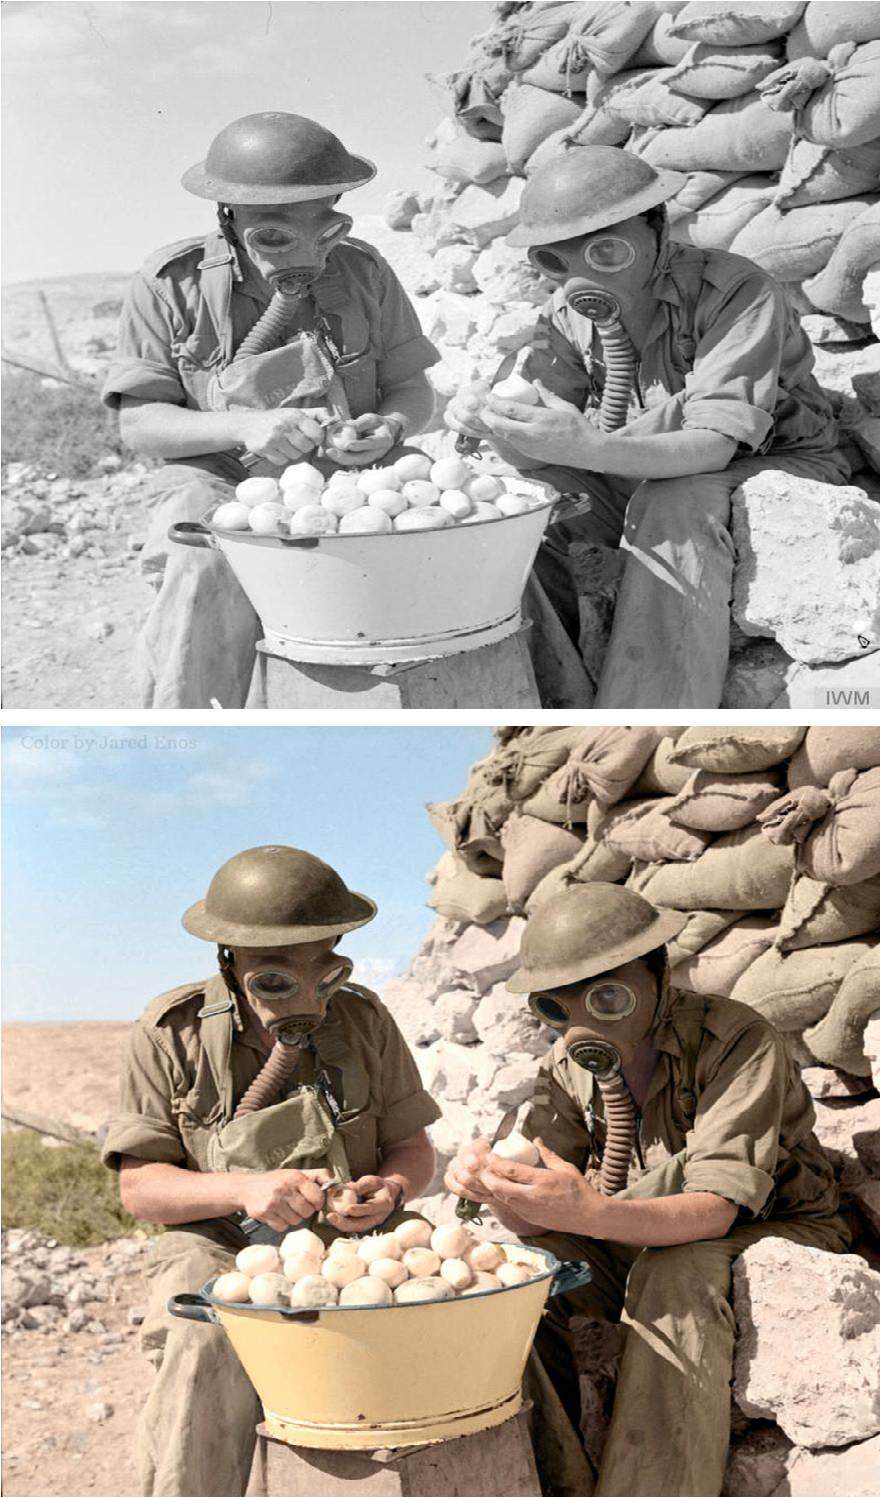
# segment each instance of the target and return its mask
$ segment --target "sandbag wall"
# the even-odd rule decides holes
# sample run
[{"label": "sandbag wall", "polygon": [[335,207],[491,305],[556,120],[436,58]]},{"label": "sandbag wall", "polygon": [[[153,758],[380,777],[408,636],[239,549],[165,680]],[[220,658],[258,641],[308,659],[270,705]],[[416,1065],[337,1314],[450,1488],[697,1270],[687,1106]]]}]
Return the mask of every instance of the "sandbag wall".
[{"label": "sandbag wall", "polygon": [[796,1059],[822,1081],[817,1095],[871,1094],[880,1040],[880,729],[799,727],[601,727],[501,729],[489,757],[474,766],[460,797],[428,809],[447,848],[430,874],[431,904],[440,918],[409,972],[383,994],[415,1048],[425,1080],[443,1106],[444,1118],[432,1131],[442,1164],[473,1131],[491,1129],[503,1109],[531,1096],[536,1060],[548,1047],[549,1035],[504,983],[515,967],[524,923],[546,898],[569,885],[597,880],[628,884],[662,907],[686,912],[688,922],[669,949],[674,985],[691,991],[732,997],[759,1010],[783,1032]]}]

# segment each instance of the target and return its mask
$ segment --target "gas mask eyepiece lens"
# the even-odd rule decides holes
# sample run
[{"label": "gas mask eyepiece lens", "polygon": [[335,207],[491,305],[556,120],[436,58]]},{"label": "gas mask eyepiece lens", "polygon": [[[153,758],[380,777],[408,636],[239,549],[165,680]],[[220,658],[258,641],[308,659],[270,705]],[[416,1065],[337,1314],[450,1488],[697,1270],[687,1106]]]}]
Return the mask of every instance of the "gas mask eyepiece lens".
[{"label": "gas mask eyepiece lens", "polygon": [[350,960],[344,959],[319,981],[316,988],[317,996],[322,999],[328,997],[347,981],[353,970],[353,965]]},{"label": "gas mask eyepiece lens", "polygon": [[638,1001],[635,992],[624,984],[617,982],[603,982],[592,987],[585,993],[585,1008],[595,1018],[606,1021],[620,1020],[626,1017],[634,1011]]},{"label": "gas mask eyepiece lens", "polygon": [[583,257],[587,265],[597,271],[608,273],[617,273],[631,266],[636,261],[636,250],[628,240],[610,235],[591,240],[584,246]]},{"label": "gas mask eyepiece lens", "polygon": [[529,1006],[534,1014],[543,1022],[553,1028],[565,1028],[571,1019],[568,1008],[549,994],[543,993],[534,993],[529,996]]},{"label": "gas mask eyepiece lens", "polygon": [[564,279],[569,273],[568,261],[561,255],[552,250],[541,248],[531,248],[528,253],[528,257],[533,266],[544,275],[554,279]]},{"label": "gas mask eyepiece lens", "polygon": [[272,1002],[294,997],[300,992],[300,984],[298,980],[286,972],[267,969],[254,974],[246,979],[246,988],[249,994],[257,999]]}]

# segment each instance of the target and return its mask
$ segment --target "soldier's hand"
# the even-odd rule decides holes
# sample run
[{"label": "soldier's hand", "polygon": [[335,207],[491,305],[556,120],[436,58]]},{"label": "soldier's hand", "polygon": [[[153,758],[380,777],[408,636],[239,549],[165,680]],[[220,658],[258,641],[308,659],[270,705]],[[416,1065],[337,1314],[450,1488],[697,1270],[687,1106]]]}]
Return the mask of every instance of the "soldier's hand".
[{"label": "soldier's hand", "polygon": [[481,1175],[486,1166],[491,1149],[489,1139],[480,1137],[461,1146],[448,1167],[444,1177],[444,1183],[450,1192],[461,1197],[479,1202],[488,1202],[492,1197],[482,1182]]},{"label": "soldier's hand", "polygon": [[488,383],[468,385],[449,401],[444,414],[445,424],[456,432],[475,438],[483,438],[491,435],[481,415],[490,389]]},{"label": "soldier's hand", "polygon": [[534,1142],[541,1156],[541,1167],[534,1167],[506,1160],[494,1155],[484,1162],[481,1181],[493,1201],[543,1230],[556,1230],[597,1236],[597,1207],[600,1211],[604,1201],[575,1166],[557,1154],[536,1137]]},{"label": "soldier's hand", "polygon": [[379,1176],[368,1175],[351,1182],[361,1198],[358,1204],[353,1205],[343,1212],[328,1211],[325,1218],[329,1225],[347,1234],[357,1234],[372,1230],[386,1220],[395,1208],[399,1193],[390,1187],[387,1181]]},{"label": "soldier's hand", "polygon": [[372,412],[330,428],[325,444],[324,455],[338,465],[344,467],[366,467],[378,462],[395,444],[397,427],[389,427],[382,416]]},{"label": "soldier's hand", "polygon": [[320,1186],[320,1182],[329,1182],[333,1177],[327,1169],[281,1169],[241,1176],[241,1208],[248,1215],[277,1231],[300,1225],[314,1216],[324,1203],[324,1193]]},{"label": "soldier's hand", "polygon": [[252,453],[278,466],[285,466],[314,451],[321,442],[324,428],[320,423],[327,414],[325,407],[312,408],[240,411],[236,413],[241,443]]}]

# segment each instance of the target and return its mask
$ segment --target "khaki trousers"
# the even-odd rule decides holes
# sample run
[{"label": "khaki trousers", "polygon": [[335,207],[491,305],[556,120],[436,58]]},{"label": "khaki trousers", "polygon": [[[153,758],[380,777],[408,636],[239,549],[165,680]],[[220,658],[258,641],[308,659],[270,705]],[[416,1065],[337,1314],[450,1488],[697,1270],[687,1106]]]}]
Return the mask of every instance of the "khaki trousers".
[{"label": "khaki trousers", "polygon": [[[644,1250],[549,1232],[532,1241],[563,1259],[584,1258],[594,1271],[591,1285],[549,1301],[536,1337],[535,1350],[553,1390],[548,1396],[545,1383],[535,1379],[527,1388],[536,1405],[535,1453],[547,1497],[718,1497],[722,1486],[730,1433],[730,1388],[736,1324],[730,1302],[733,1261],[750,1245],[770,1235],[833,1252],[845,1250],[850,1238],[840,1217],[819,1220],[773,1220],[734,1227],[724,1238]],[[571,1454],[571,1433],[581,1425],[578,1377],[572,1356],[569,1320],[573,1315],[623,1322],[626,1332],[611,1424],[597,1478]]]},{"label": "khaki trousers", "polygon": [[250,1475],[257,1423],[262,1417],[262,1406],[222,1327],[173,1318],[164,1307],[172,1294],[198,1291],[207,1280],[234,1267],[234,1252],[193,1231],[169,1231],[158,1238],[145,1270],[149,1294],[140,1340],[141,1347],[158,1370],[141,1413],[136,1444],[136,1463],[141,1497],[243,1497]]},{"label": "khaki trousers", "polygon": [[[766,472],[783,472],[831,483],[847,482],[849,471],[841,454],[834,452],[783,454],[737,460],[722,472],[640,482],[570,469],[544,467],[528,473],[565,491],[588,494],[587,511],[550,526],[536,560],[535,573],[566,632],[568,653],[573,656],[569,673],[560,667],[556,680],[538,681],[543,705],[606,708],[718,708],[728,664],[730,611],[735,553],[729,529],[732,492],[747,478]],[[610,640],[594,698],[569,700],[581,664],[577,648],[579,633],[578,591],[569,557],[572,544],[619,547],[627,553]],[[537,673],[542,652],[540,640],[541,620],[532,613]],[[558,639],[552,645],[558,657]]]}]

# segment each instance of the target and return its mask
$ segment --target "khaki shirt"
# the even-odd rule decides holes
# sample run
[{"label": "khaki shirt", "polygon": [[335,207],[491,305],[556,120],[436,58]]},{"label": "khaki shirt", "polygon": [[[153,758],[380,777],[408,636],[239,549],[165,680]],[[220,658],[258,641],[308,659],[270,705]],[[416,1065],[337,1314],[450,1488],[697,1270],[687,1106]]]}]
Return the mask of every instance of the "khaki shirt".
[{"label": "khaki shirt", "polygon": [[[222,364],[221,340],[201,290],[202,261],[230,254],[225,241],[218,235],[181,241],[154,254],[132,279],[120,319],[116,354],[101,391],[104,403],[117,409],[122,395],[194,409],[209,409],[205,393],[209,374]],[[440,355],[423,333],[415,310],[391,267],[371,244],[350,238],[333,248],[324,271],[311,288],[316,302],[346,363],[338,370],[353,416],[374,412],[386,392],[438,362]],[[246,257],[233,257],[230,307],[231,349],[236,350],[265,310],[270,299]],[[235,481],[245,473],[229,454],[208,454],[185,462]],[[311,327],[310,310],[305,301],[299,319],[303,328]]]},{"label": "khaki shirt", "polygon": [[[120,1107],[102,1144],[102,1159],[110,1168],[118,1169],[121,1154],[206,1171],[208,1140],[218,1124],[224,1121],[220,1096],[200,1038],[200,1008],[226,1000],[228,991],[219,975],[205,982],[177,988],[154,999],[131,1028],[121,1082]],[[365,1108],[339,1125],[353,1177],[374,1172],[385,1151],[437,1120],[441,1111],[423,1088],[417,1067],[395,1022],[376,994],[354,985],[332,995],[326,1021],[337,1021],[354,1062],[366,1073],[369,1093]],[[252,1020],[244,1017],[233,998],[230,1062],[236,1104],[267,1059]],[[304,1051],[300,1068],[290,1080],[289,1091],[315,1078],[315,1057]]]},{"label": "khaki shirt", "polygon": [[[751,261],[731,253],[668,243],[663,247],[651,289],[659,302],[641,354],[626,430],[646,435],[686,429],[710,429],[736,441],[739,456],[770,451],[831,452],[837,441],[837,428],[831,407],[812,374],[813,350],[780,284]],[[523,373],[583,409],[600,401],[604,380],[604,358],[601,341],[591,321],[570,311],[559,289],[543,309]],[[849,471],[841,459],[837,462],[844,480]]]},{"label": "khaki shirt", "polygon": [[[637,1137],[640,1158],[634,1155],[626,1191],[633,1196],[659,1196],[691,1191],[713,1191],[738,1205],[743,1219],[827,1216],[837,1211],[838,1197],[832,1167],[812,1131],[816,1115],[809,1095],[778,1031],[753,1009],[724,997],[707,998],[701,1045],[696,1064],[696,1113],[690,1125],[675,1096],[682,1071],[680,1043],[668,1019],[661,1021],[650,1035],[659,1055],[639,1119]],[[606,1130],[601,1095],[589,1072],[569,1061],[560,1038],[541,1063],[534,1097],[522,1129],[528,1137],[540,1136],[555,1152],[582,1170],[599,1164]],[[672,1005],[687,996],[672,991]]]}]

